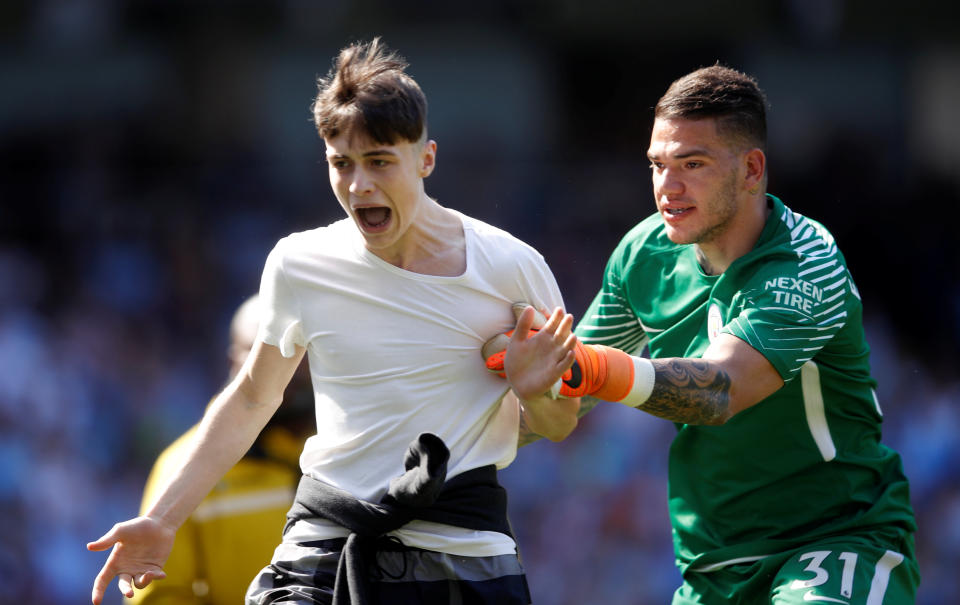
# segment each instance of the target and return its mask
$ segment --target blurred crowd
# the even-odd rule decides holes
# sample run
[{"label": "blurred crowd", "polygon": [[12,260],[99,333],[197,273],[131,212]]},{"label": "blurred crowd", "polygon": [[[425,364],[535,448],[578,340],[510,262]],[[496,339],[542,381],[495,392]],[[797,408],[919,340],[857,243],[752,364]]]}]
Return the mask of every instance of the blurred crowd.
[{"label": "blurred crowd", "polygon": [[[304,2],[279,3],[273,11],[252,8],[222,25],[211,8],[197,24],[177,25],[175,12],[156,3],[50,2],[5,9],[0,75],[7,84],[0,115],[0,603],[83,604],[104,557],[83,548],[116,521],[136,514],[147,473],[158,452],[197,420],[226,374],[225,342],[231,312],[257,288],[265,255],[280,236],[340,218],[307,112],[315,75],[324,73],[335,48],[367,32],[327,1],[328,17],[353,25],[336,34],[325,24],[319,44],[301,22],[317,13]],[[813,46],[809,63],[772,44],[769,55],[792,60],[789,80],[741,47],[692,48],[672,64],[652,66],[649,88],[612,87],[602,100],[590,91],[642,58],[644,49],[561,39],[543,51],[544,30],[507,33],[490,24],[445,34],[430,46],[407,27],[386,40],[407,54],[436,111],[433,133],[440,143],[439,168],[426,186],[441,202],[507,229],[539,248],[555,272],[571,313],[583,312],[599,283],[604,260],[626,229],[653,209],[644,154],[647,122],[657,92],[694,62],[724,58],[758,74],[772,100],[771,157],[771,190],[796,210],[823,221],[835,234],[863,294],[886,441],[903,455],[917,515],[922,605],[953,602],[960,551],[960,305],[956,248],[946,246],[960,202],[957,174],[917,158],[908,131],[920,121],[894,116],[918,108],[896,86],[905,81],[939,83],[936,73],[910,71],[911,55],[884,67],[858,62],[866,48],[833,54],[833,72],[817,61],[824,49]],[[674,427],[669,423],[608,403],[597,408],[565,442],[530,444],[502,475],[535,602],[548,605],[583,603],[663,604],[677,584],[666,505],[666,458]],[[812,110],[821,94],[800,102],[785,93],[823,69],[836,81],[844,64],[852,67],[846,90],[871,95],[859,121],[849,110],[832,121]],[[475,52],[478,45],[533,36],[516,57]],[[463,53],[448,66],[435,50]],[[468,78],[462,65],[497,73]],[[488,96],[467,101],[462,89]],[[368,26],[376,34],[387,28],[386,22]],[[120,602],[112,586],[107,603]]]}]

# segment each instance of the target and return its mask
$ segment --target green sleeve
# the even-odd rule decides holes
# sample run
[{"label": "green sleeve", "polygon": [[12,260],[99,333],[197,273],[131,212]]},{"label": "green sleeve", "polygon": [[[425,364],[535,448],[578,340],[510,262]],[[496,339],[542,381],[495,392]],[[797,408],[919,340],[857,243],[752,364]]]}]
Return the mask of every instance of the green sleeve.
[{"label": "green sleeve", "polygon": [[741,311],[720,330],[744,340],[767,358],[786,382],[798,375],[802,366],[820,352],[840,331],[848,321],[850,305],[855,304],[855,291],[845,266],[841,263],[835,263],[830,270],[817,274],[803,273],[804,267],[785,263],[778,266],[778,271],[767,272],[743,291],[735,302]]}]

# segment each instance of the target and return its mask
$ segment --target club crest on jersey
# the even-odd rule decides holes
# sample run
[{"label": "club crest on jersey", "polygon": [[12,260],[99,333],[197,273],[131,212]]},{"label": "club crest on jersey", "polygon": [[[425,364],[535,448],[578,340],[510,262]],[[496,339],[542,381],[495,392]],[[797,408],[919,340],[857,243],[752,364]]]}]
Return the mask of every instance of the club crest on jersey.
[{"label": "club crest on jersey", "polygon": [[723,326],[723,320],[719,305],[713,304],[708,308],[707,328],[709,340],[712,344],[718,336]]}]

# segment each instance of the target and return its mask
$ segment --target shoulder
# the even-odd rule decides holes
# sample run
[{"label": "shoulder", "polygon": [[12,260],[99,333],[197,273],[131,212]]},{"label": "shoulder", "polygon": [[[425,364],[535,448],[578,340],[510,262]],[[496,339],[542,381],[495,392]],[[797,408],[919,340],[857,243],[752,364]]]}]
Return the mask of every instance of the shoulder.
[{"label": "shoulder", "polygon": [[802,255],[821,255],[827,252],[836,253],[836,243],[833,236],[825,226],[818,221],[794,211],[781,203],[775,206],[775,210],[780,212],[779,218],[789,232],[789,245]]},{"label": "shoulder", "polygon": [[777,220],[781,223],[774,236],[768,241],[757,248],[758,260],[762,260],[764,268],[761,273],[778,273],[794,274],[799,277],[827,279],[830,274],[839,275],[845,272],[846,266],[842,255],[832,234],[822,223],[792,210],[775,198],[774,210],[777,214]]},{"label": "shoulder", "polygon": [[268,262],[279,268],[283,267],[292,260],[301,260],[320,255],[340,254],[353,249],[352,244],[356,236],[355,228],[349,219],[345,218],[328,225],[290,234],[277,241],[268,256]]},{"label": "shoulder", "polygon": [[542,261],[542,254],[531,245],[513,235],[505,230],[464,214],[457,212],[461,219],[465,232],[472,232],[474,242],[487,254],[498,256],[509,256],[515,258],[519,255]]},{"label": "shoulder", "polygon": [[774,237],[757,249],[755,257],[742,266],[745,282],[750,286],[742,288],[756,296],[761,292],[786,306],[799,307],[809,313],[817,310],[825,304],[834,305],[844,300],[855,305],[859,300],[859,295],[832,234],[822,223],[794,211],[779,202],[775,207],[781,225]]},{"label": "shoulder", "polygon": [[276,243],[274,250],[279,250],[284,254],[296,254],[341,244],[350,240],[355,233],[355,228],[348,217],[327,225],[303,231],[292,233],[282,238]]},{"label": "shoulder", "polygon": [[533,249],[530,245],[503,229],[481,220],[456,211],[454,211],[460,218],[465,231],[472,231],[479,240],[500,243],[507,243],[518,246]]}]

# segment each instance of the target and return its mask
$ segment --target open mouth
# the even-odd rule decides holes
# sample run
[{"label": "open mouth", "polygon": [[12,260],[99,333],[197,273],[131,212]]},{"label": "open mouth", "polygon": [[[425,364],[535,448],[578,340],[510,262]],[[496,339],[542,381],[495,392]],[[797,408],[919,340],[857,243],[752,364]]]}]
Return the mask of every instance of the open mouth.
[{"label": "open mouth", "polygon": [[672,216],[679,216],[684,214],[692,209],[692,207],[687,207],[685,208],[666,208],[665,211],[668,214]]},{"label": "open mouth", "polygon": [[392,215],[392,210],[387,207],[365,207],[356,209],[357,216],[361,224],[365,229],[372,230],[377,230],[386,226],[389,222]]}]

